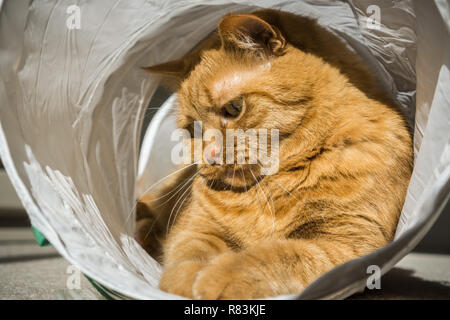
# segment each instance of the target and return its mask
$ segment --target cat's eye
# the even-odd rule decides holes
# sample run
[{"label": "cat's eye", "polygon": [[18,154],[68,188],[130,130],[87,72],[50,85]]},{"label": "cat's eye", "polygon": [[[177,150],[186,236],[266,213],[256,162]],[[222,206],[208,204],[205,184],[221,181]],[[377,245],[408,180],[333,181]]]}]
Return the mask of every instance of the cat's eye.
[{"label": "cat's eye", "polygon": [[223,110],[225,117],[234,118],[238,117],[242,111],[243,106],[243,102],[242,98],[238,98],[224,105]]}]

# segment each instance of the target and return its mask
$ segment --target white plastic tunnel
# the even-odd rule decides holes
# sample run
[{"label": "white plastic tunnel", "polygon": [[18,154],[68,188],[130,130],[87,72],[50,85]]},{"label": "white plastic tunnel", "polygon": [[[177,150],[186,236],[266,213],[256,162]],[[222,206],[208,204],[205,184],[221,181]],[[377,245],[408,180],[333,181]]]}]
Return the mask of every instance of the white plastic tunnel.
[{"label": "white plastic tunnel", "polygon": [[171,109],[175,96],[169,99],[156,114],[146,133],[140,158],[139,140],[144,112],[158,85],[158,79],[150,77],[139,68],[181,57],[212,31],[221,17],[227,12],[247,12],[261,8],[274,8],[314,17],[344,40],[362,57],[377,76],[384,89],[396,99],[414,130],[415,166],[394,242],[370,255],[349,262],[325,274],[301,293],[283,298],[343,298],[365,287],[368,265],[379,265],[383,274],[391,268],[419,242],[440,214],[450,194],[450,15],[449,1],[379,0],[320,1],[226,0],[110,1],[106,0],[42,1],[0,1],[0,155],[9,176],[33,224],[65,258],[102,286],[127,297],[141,299],[175,298],[157,288],[161,266],[143,251],[133,238],[135,197],[173,169],[167,160],[171,145],[169,133],[175,126]]}]

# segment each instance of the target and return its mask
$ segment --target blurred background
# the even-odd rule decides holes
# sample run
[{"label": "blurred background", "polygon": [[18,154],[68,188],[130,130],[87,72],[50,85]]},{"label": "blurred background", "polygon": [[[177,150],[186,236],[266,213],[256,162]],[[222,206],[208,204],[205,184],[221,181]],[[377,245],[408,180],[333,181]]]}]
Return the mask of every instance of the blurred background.
[{"label": "blurred background", "polygon": [[[103,299],[102,295],[97,292],[84,276],[75,273],[72,267],[51,246],[39,247],[31,230],[30,221],[7,176],[0,159],[0,299]],[[366,290],[362,293],[354,295],[349,299],[450,299],[450,205],[448,204],[431,230],[416,248],[381,279],[381,290]],[[145,115],[142,136],[157,109],[171,93],[161,87],[153,97]]]}]

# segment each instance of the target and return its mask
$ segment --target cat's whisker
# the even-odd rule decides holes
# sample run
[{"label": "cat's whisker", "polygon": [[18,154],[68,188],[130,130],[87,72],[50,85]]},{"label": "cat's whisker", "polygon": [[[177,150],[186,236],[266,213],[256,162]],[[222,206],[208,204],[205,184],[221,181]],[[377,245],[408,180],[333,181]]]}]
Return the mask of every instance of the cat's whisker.
[{"label": "cat's whisker", "polygon": [[[157,181],[145,190],[141,193],[143,194],[145,194],[147,193],[166,179],[178,173],[179,172],[188,168],[199,163],[199,161],[198,161],[190,164],[179,169],[178,169],[162,178]],[[135,211],[138,201],[135,201],[135,204],[128,214],[126,219],[125,222],[126,224],[134,211]]]},{"label": "cat's whisker", "polygon": [[[297,196],[293,194],[283,186],[274,180],[274,181],[276,184],[290,195],[294,197],[295,198],[300,201],[300,200]],[[265,169],[259,164],[258,164],[261,169]]]},{"label": "cat's whisker", "polygon": [[195,162],[176,170],[168,175],[160,179],[145,190],[141,193],[144,194],[145,194],[155,187],[160,183],[166,179],[178,173],[179,172],[199,163],[201,162],[199,161]]},{"label": "cat's whisker", "polygon": [[[170,195],[171,193],[175,192],[175,194],[182,188],[182,184],[181,184],[176,188],[172,189],[160,196],[159,197],[150,199],[149,202],[153,202],[152,203],[156,201],[166,197]],[[184,183],[190,178],[183,180],[183,184]],[[170,199],[171,198],[167,199],[170,200]],[[158,205],[159,206],[162,204]]]},{"label": "cat's whisker", "polygon": [[[162,216],[163,212],[162,210],[161,210],[157,212],[153,212],[156,216],[153,220],[148,232],[147,233],[144,239],[145,240],[146,238],[150,233],[153,229],[158,219]],[[172,198],[177,194],[189,183],[193,180],[194,180],[198,173],[198,171],[192,175],[181,187],[177,187],[177,191],[178,190],[171,198]],[[157,206],[156,208],[158,208],[160,207],[169,201],[171,200],[169,199],[163,203]]]},{"label": "cat's whisker", "polygon": [[[175,222],[183,207],[184,202],[186,201],[189,196],[189,194],[186,194],[183,199],[178,208],[176,213],[175,214],[172,224],[172,227]],[[168,223],[168,228],[170,228],[169,225]]]},{"label": "cat's whisker", "polygon": [[230,187],[230,192],[232,189],[234,184],[235,174],[236,168],[236,164],[234,164],[233,171],[233,176],[232,181]]},{"label": "cat's whisker", "polygon": [[[274,232],[275,228],[275,212],[271,210],[268,199],[263,191],[260,183],[257,179],[250,167],[249,166],[249,170],[255,180],[255,181],[257,185],[260,189],[263,194],[268,205],[269,210],[273,218],[272,223],[272,233]],[[273,202],[272,200],[272,204],[273,206]],[[274,207],[273,209],[275,210]]]},{"label": "cat's whisker", "polygon": [[[297,196],[288,190],[283,186],[274,180],[273,180],[277,185],[285,191],[291,196],[293,196],[296,200],[301,201]],[[313,221],[313,218],[309,216],[305,216],[304,219],[307,221]],[[260,165],[259,165],[262,170],[264,168]],[[325,221],[325,219],[324,217],[320,217],[323,218],[321,219]]]},{"label": "cat's whisker", "polygon": [[247,185],[244,172],[242,168],[243,167],[240,167],[241,173],[244,183],[244,188],[245,186],[246,193],[248,193]]},{"label": "cat's whisker", "polygon": [[[143,119],[152,118],[153,118],[156,113],[157,112],[153,112],[149,113],[145,113],[143,116]],[[172,114],[176,112],[176,108],[172,106],[168,108],[169,110],[169,114]],[[145,109],[148,110],[158,110],[161,108],[159,107],[149,107]]]},{"label": "cat's whisker", "polygon": [[[186,189],[180,197],[176,202],[173,207],[170,213],[167,224],[166,230],[166,234],[170,233],[169,232],[171,218],[173,213],[179,202],[183,197],[190,189],[191,188],[186,188]],[[196,176],[200,173],[198,172],[194,175]]]},{"label": "cat's whisker", "polygon": [[[145,109],[156,109],[157,110],[162,108],[160,107],[148,107]],[[170,106],[170,107],[167,108],[170,109],[176,110],[175,109],[175,107],[174,106]]]},{"label": "cat's whisker", "polygon": [[[262,210],[264,210],[265,206],[262,203],[261,198],[259,194],[260,191],[261,193],[261,190],[259,190],[256,188],[257,189],[255,193],[255,195],[258,201],[259,205]],[[256,185],[258,182],[255,178],[254,180]]]},{"label": "cat's whisker", "polygon": [[158,208],[169,202],[173,197],[177,194],[189,183],[195,178],[196,174],[195,172],[193,175],[192,175],[184,181],[185,182],[176,188],[164,194],[164,195],[157,198],[150,200],[153,202],[159,199],[161,199],[167,196],[171,193],[177,190],[170,198],[166,199],[163,203],[157,205],[159,206],[155,207]]}]

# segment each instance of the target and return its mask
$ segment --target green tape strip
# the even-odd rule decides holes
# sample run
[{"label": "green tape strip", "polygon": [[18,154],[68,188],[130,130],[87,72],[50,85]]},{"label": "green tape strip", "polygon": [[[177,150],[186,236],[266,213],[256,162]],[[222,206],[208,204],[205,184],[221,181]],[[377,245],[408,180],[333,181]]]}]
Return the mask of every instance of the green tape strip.
[{"label": "green tape strip", "polygon": [[128,300],[129,298],[121,294],[102,285],[97,282],[86,275],[84,275],[87,279],[92,285],[102,296],[108,300]]},{"label": "green tape strip", "polygon": [[103,287],[98,284],[93,280],[89,277],[85,275],[85,276],[87,279],[91,284],[102,296],[108,300],[116,300],[108,294],[104,289],[103,291]]},{"label": "green tape strip", "polygon": [[36,240],[40,247],[41,245],[42,247],[51,245],[51,244],[40,231],[33,226],[31,227],[32,231]]}]

